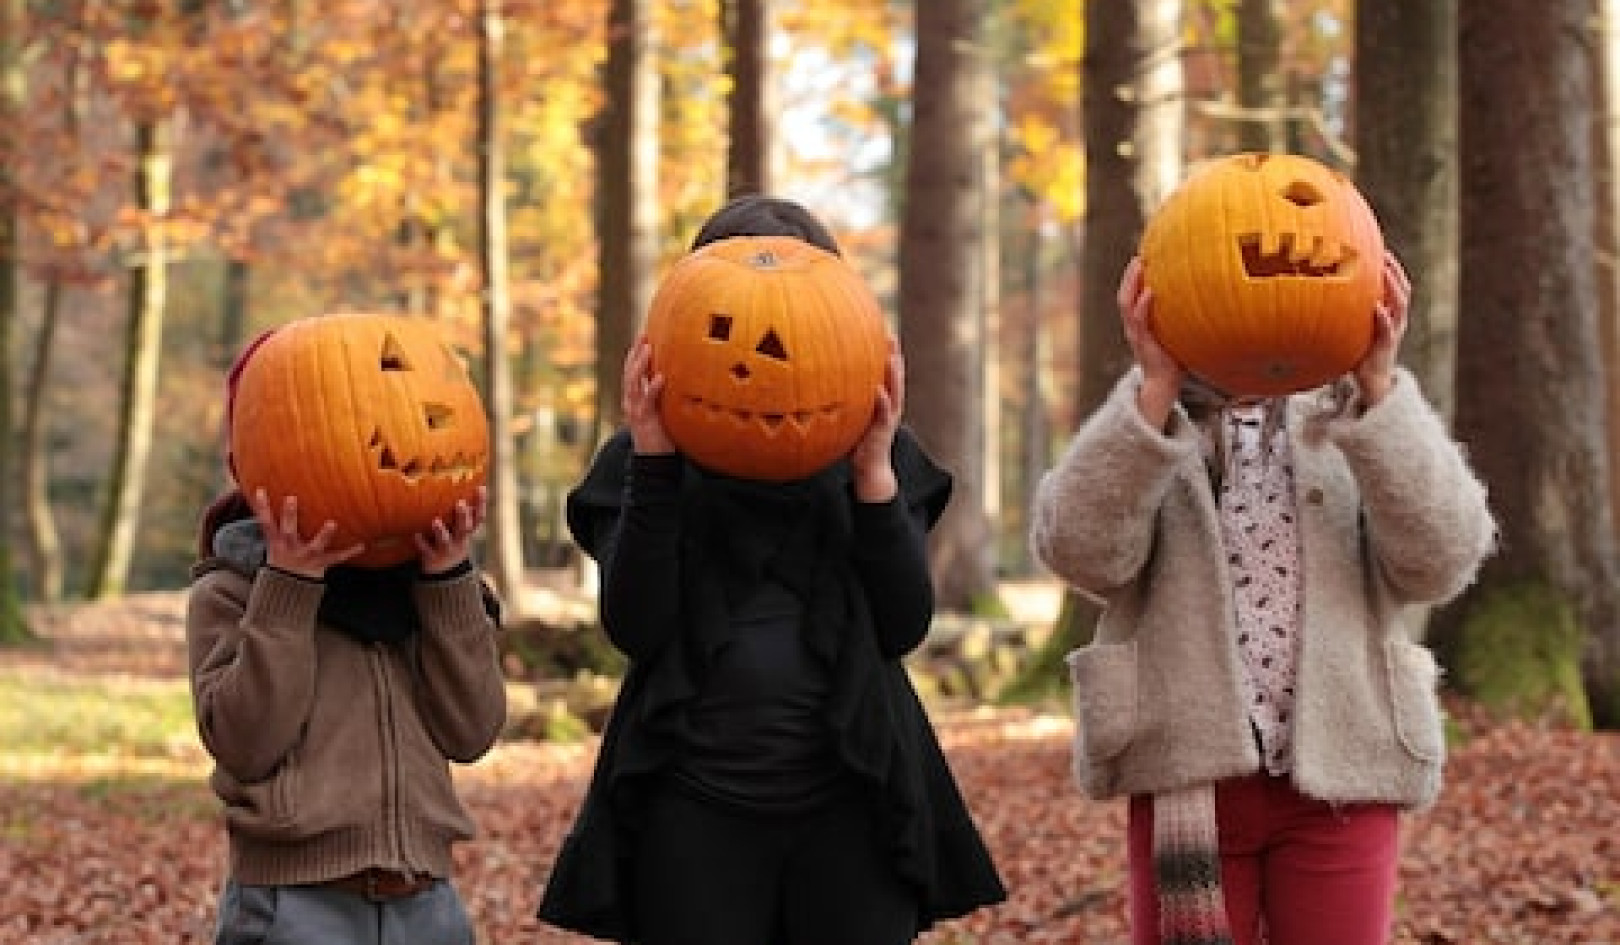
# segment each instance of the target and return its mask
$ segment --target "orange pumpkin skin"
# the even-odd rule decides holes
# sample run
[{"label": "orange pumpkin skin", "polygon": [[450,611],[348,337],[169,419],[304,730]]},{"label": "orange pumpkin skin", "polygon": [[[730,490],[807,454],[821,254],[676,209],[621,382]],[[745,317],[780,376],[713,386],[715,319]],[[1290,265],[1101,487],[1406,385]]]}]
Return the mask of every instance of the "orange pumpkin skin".
[{"label": "orange pumpkin skin", "polygon": [[1192,173],[1155,213],[1145,229],[1140,250],[1146,284],[1153,292],[1153,329],[1162,346],[1189,371],[1230,395],[1274,396],[1317,387],[1350,371],[1363,359],[1372,341],[1374,309],[1381,293],[1384,240],[1372,209],[1347,177],[1307,157],[1252,152],[1215,160]]},{"label": "orange pumpkin skin", "polygon": [[659,404],[660,417],[676,447],[704,468],[740,478],[765,481],[789,481],[808,477],[847,454],[869,426],[890,349],[890,335],[879,304],[860,275],[840,257],[792,237],[734,237],[702,246],[671,267],[653,297],[644,328],[652,352],[652,370],[666,377]]},{"label": "orange pumpkin skin", "polygon": [[490,446],[487,420],[480,396],[463,364],[431,320],[397,315],[341,314],[299,319],[274,330],[244,358],[233,388],[229,433],[232,472],[245,495],[264,487],[277,510],[285,496],[297,496],[300,532],[308,539],[329,519],[338,526],[329,548],[339,549],[364,541],[367,550],[349,563],[373,568],[399,564],[418,556],[412,536],[427,529],[436,517],[448,519],[459,499],[472,501],[486,480]]}]

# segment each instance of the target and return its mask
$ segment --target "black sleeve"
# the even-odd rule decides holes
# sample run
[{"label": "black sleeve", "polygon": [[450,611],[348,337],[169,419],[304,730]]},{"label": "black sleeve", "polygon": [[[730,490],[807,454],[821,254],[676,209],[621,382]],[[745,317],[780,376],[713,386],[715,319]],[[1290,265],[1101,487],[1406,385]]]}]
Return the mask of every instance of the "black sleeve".
[{"label": "black sleeve", "polygon": [[598,562],[600,570],[599,609],[603,629],[613,644],[631,660],[643,660],[656,651],[675,631],[679,609],[680,582],[679,549],[679,493],[683,460],[677,455],[634,455],[625,436],[620,434],[603,447],[584,482],[569,495],[568,522],[577,543]]},{"label": "black sleeve", "polygon": [[935,603],[926,536],[948,504],[953,484],[951,476],[930,457],[908,429],[899,430],[891,455],[899,485],[899,494],[888,503],[853,503],[854,565],[868,600],[879,650],[888,658],[903,657],[922,642],[931,624]]},{"label": "black sleeve", "polygon": [[854,538],[853,562],[871,613],[878,648],[885,658],[901,658],[921,643],[930,626],[934,607],[934,594],[925,541],[926,517],[917,510],[909,508],[900,496],[886,503],[855,503],[853,514]]}]

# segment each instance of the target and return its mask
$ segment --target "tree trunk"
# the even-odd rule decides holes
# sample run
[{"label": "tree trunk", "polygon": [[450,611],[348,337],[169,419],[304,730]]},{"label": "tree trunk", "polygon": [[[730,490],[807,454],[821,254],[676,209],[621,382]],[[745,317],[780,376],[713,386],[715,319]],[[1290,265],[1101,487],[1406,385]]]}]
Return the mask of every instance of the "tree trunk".
[{"label": "tree trunk", "polygon": [[[1083,245],[1077,417],[1084,417],[1099,406],[1134,360],[1121,330],[1116,296],[1120,275],[1137,250],[1147,218],[1173,189],[1181,173],[1185,103],[1181,54],[1182,0],[1153,0],[1139,3],[1087,3],[1082,84],[1083,127],[1086,152],[1086,231]],[[1051,637],[1012,688],[1022,696],[1036,696],[1062,683],[1063,655],[1090,638],[1098,610],[1089,601],[1072,591],[1065,594]]]},{"label": "tree trunk", "polygon": [[1457,314],[1457,153],[1456,0],[1411,3],[1407,0],[1365,0],[1357,5],[1354,36],[1355,178],[1378,217],[1387,246],[1401,259],[1413,282],[1409,327],[1402,346],[1402,361],[1413,370],[1430,401],[1449,419],[1456,409],[1454,384]]},{"label": "tree trunk", "polygon": [[11,175],[20,143],[14,130],[26,104],[26,77],[21,39],[27,16],[26,0],[4,0],[0,5],[0,128],[7,129],[0,161],[0,643],[20,642],[33,637],[24,619],[13,572],[10,519],[14,503],[9,445],[13,437],[12,398],[13,339],[18,318],[20,280],[19,243],[19,215]]},{"label": "tree trunk", "polygon": [[[1584,248],[1593,240],[1596,191],[1592,169],[1591,5],[1587,0],[1504,0],[1490,5],[1459,5],[1460,203],[1460,311],[1458,338],[1456,427],[1487,485],[1503,531],[1501,547],[1436,636],[1458,686],[1501,710],[1540,716],[1555,712],[1582,723],[1591,715],[1601,724],[1620,722],[1614,634],[1617,569],[1608,482],[1604,372],[1598,344],[1596,276]],[[1583,693],[1578,666],[1585,670],[1588,687]]]},{"label": "tree trunk", "polygon": [[248,322],[251,271],[248,262],[237,258],[230,258],[226,260],[221,293],[220,326],[219,342],[215,352],[215,364],[222,375],[231,367],[237,352],[245,345]]},{"label": "tree trunk", "polygon": [[1287,110],[1288,100],[1286,85],[1280,68],[1282,33],[1279,14],[1279,0],[1239,0],[1237,8],[1237,50],[1238,102],[1242,117],[1236,130],[1239,150],[1277,152],[1285,151],[1288,146]]},{"label": "tree trunk", "polygon": [[1156,0],[1132,4],[1087,3],[1082,87],[1086,161],[1086,225],[1082,259],[1080,369],[1077,417],[1097,407],[1133,361],[1120,326],[1115,294],[1122,271],[1137,250],[1146,219],[1176,185],[1182,170],[1181,143],[1185,111],[1180,32],[1182,9],[1181,0]]},{"label": "tree trunk", "polygon": [[592,448],[622,422],[621,388],[623,361],[654,292],[658,249],[658,200],[657,185],[659,77],[654,53],[655,38],[651,0],[613,0],[609,18],[608,53],[604,78],[606,93],[598,146],[598,232],[599,278],[596,345],[597,418],[588,445]]},{"label": "tree trunk", "polygon": [[727,192],[729,196],[753,193],[771,194],[775,186],[775,119],[776,100],[772,71],[769,64],[769,50],[773,21],[772,0],[722,0],[720,5],[723,33],[729,55],[728,69],[731,85],[728,105]]},{"label": "tree trunk", "polygon": [[479,218],[485,393],[491,444],[488,482],[487,567],[502,598],[520,606],[525,580],[513,421],[515,410],[512,370],[506,343],[511,321],[505,186],[504,116],[500,95],[499,64],[505,37],[500,0],[483,0],[480,13],[478,124],[480,214]]},{"label": "tree trunk", "polygon": [[63,597],[64,569],[60,541],[53,514],[49,495],[50,477],[48,419],[44,409],[64,286],[59,278],[53,276],[45,285],[44,298],[24,400],[24,418],[19,458],[24,494],[23,499],[29,542],[31,588],[36,600],[55,603]]},{"label": "tree trunk", "polygon": [[[1027,311],[1019,338],[1018,398],[1023,406],[1018,433],[1020,448],[1017,472],[1010,493],[1018,498],[1018,531],[1027,536],[1037,480],[1051,462],[1049,331],[1048,321],[1044,316],[1048,286],[1045,278],[1048,257],[1049,227],[1043,212],[1041,219],[1026,229],[1022,260]],[[1039,571],[1027,540],[1019,540],[1013,548],[1009,567],[1016,574],[1029,577]]]},{"label": "tree trunk", "polygon": [[166,296],[168,256],[164,228],[168,211],[171,164],[167,124],[160,120],[144,120],[137,126],[135,136],[137,152],[136,205],[144,220],[142,253],[133,266],[128,293],[128,321],[116,438],[99,533],[98,552],[91,573],[87,597],[93,600],[124,594],[140,520],[140,511],[152,438]]},{"label": "tree trunk", "polygon": [[982,0],[920,0],[916,5],[917,54],[913,87],[913,114],[900,233],[899,316],[902,345],[907,361],[906,414],[920,440],[955,476],[953,499],[931,539],[937,601],[942,609],[970,612],[995,605],[994,534],[984,514],[983,414],[981,410],[983,326],[981,319],[985,201],[980,154],[992,144],[989,112],[980,100],[981,70],[988,68],[976,28],[986,14]]},{"label": "tree trunk", "polygon": [[1593,147],[1594,174],[1597,186],[1595,249],[1601,349],[1606,368],[1606,398],[1610,504],[1620,501],[1620,263],[1620,178],[1616,162],[1620,160],[1620,0],[1599,0],[1593,60],[1595,90],[1600,105],[1596,108]]}]

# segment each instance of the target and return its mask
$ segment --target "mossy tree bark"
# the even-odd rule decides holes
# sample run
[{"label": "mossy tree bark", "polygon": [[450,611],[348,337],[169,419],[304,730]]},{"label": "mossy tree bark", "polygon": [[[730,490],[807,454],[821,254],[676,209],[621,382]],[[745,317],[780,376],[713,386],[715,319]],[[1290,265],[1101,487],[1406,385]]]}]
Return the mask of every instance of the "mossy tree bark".
[{"label": "mossy tree bark", "polygon": [[[23,616],[19,590],[13,579],[13,562],[8,517],[17,499],[12,494],[15,472],[9,468],[14,428],[12,409],[12,340],[17,319],[20,273],[17,205],[9,172],[21,144],[14,132],[8,132],[0,158],[0,643],[18,643],[33,637]],[[27,12],[25,0],[5,0],[0,7],[0,127],[16,129],[25,98],[26,82],[21,39]]]},{"label": "mossy tree bark", "polygon": [[[1599,342],[1597,277],[1589,256],[1597,195],[1592,163],[1591,5],[1575,0],[1503,0],[1486,10],[1476,3],[1459,5],[1459,59],[1460,243],[1456,429],[1487,484],[1503,532],[1500,552],[1487,562],[1480,581],[1436,622],[1436,642],[1457,686],[1504,712],[1542,717],[1552,714],[1609,728],[1620,726],[1620,649],[1616,645],[1619,581],[1608,481],[1604,366]],[[1574,692],[1566,679],[1570,662],[1580,663],[1584,692]]]}]

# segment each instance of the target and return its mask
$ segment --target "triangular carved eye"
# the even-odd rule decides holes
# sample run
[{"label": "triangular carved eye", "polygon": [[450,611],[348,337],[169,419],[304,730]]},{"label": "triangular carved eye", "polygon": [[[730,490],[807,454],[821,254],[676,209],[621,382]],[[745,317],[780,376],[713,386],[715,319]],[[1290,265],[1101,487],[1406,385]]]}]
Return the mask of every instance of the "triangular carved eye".
[{"label": "triangular carved eye", "polygon": [[393,335],[389,334],[385,337],[380,357],[380,368],[384,371],[407,371],[412,370],[403,347]]},{"label": "triangular carved eye", "polygon": [[708,336],[711,340],[720,341],[726,341],[730,339],[733,322],[732,316],[717,313],[711,315]]},{"label": "triangular carved eye", "polygon": [[769,329],[756,347],[756,353],[778,360],[783,361],[788,360],[788,353],[778,334],[774,329]]}]

